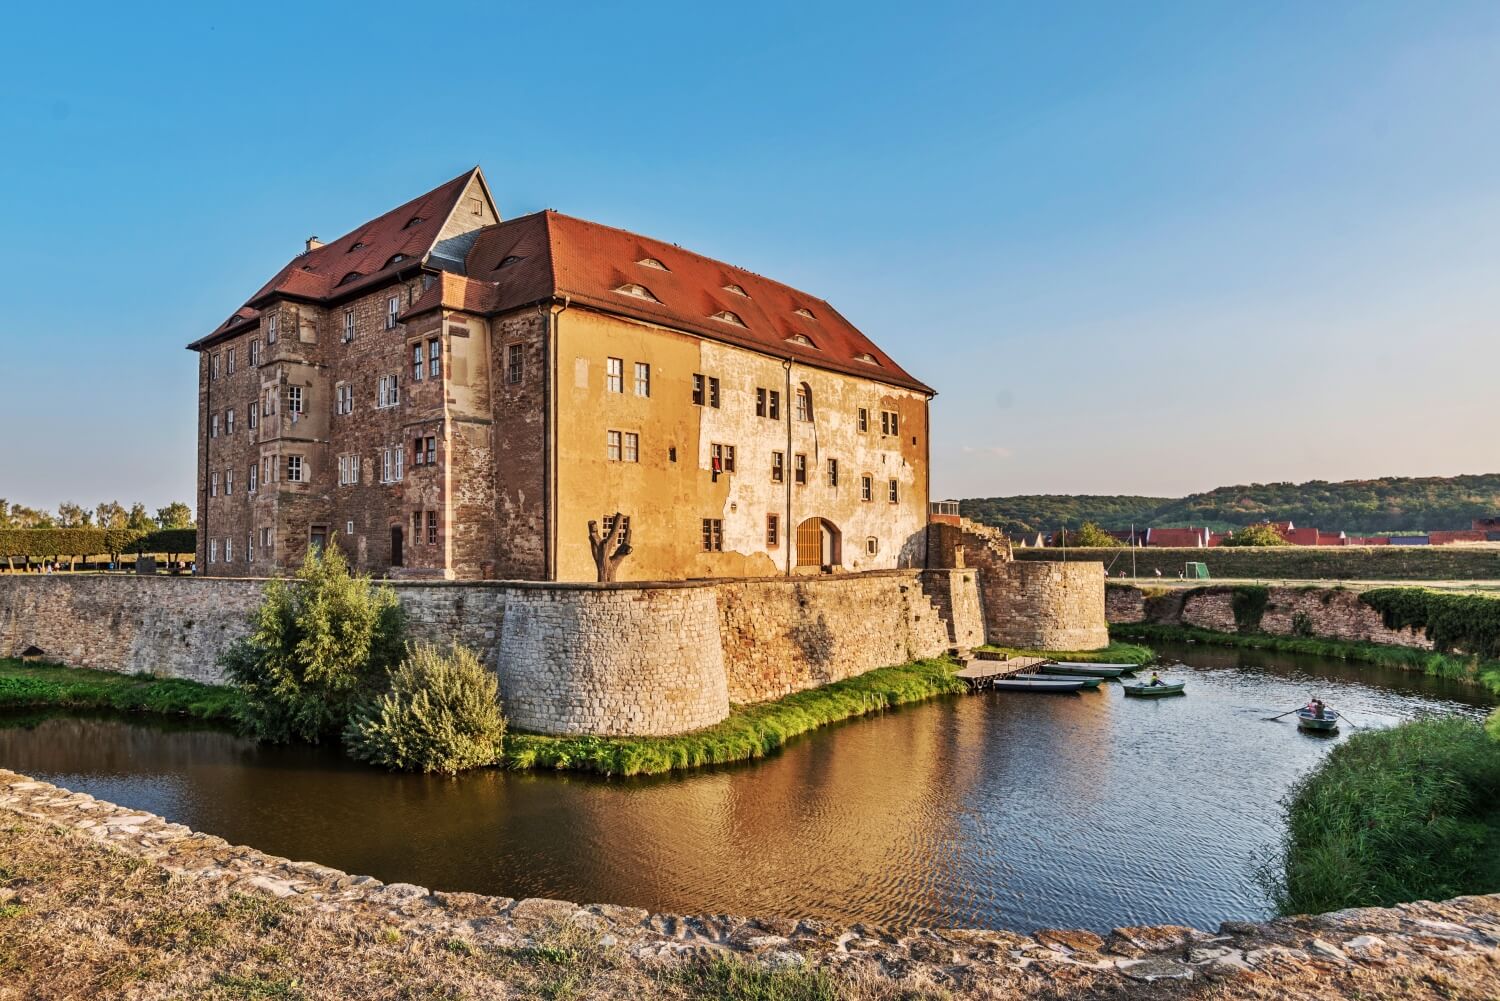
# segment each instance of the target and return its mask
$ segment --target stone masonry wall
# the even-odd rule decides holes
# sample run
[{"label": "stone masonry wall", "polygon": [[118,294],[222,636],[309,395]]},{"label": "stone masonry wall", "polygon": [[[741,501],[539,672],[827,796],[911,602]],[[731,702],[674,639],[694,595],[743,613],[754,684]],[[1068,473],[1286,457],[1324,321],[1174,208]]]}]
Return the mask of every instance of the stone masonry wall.
[{"label": "stone masonry wall", "polygon": [[1034,563],[1012,562],[988,570],[981,579],[988,641],[999,645],[1031,649],[1069,651],[1101,649],[1110,643],[1105,615],[1102,563]]},{"label": "stone masonry wall", "polygon": [[[470,645],[498,675],[508,716],[516,728],[547,733],[664,734],[699,728],[724,719],[731,704],[774,698],[882,667],[978,645],[984,634],[975,572],[894,570],[816,577],[618,585],[463,582],[394,582],[414,639]],[[48,659],[82,667],[221,681],[216,661],[225,648],[246,632],[248,615],[260,599],[262,581],[241,579],[66,575],[0,575],[0,657],[17,656],[35,646]]]},{"label": "stone masonry wall", "polygon": [[[1308,635],[1348,641],[1361,641],[1431,650],[1434,644],[1422,631],[1410,629],[1394,630],[1385,627],[1380,612],[1362,602],[1357,591],[1342,588],[1301,586],[1270,588],[1258,631],[1274,635]],[[1158,588],[1150,589],[1111,584],[1106,591],[1106,613],[1110,624],[1148,622],[1159,624],[1191,626],[1230,634],[1239,631],[1233,608],[1233,586],[1211,586],[1187,589]]]}]

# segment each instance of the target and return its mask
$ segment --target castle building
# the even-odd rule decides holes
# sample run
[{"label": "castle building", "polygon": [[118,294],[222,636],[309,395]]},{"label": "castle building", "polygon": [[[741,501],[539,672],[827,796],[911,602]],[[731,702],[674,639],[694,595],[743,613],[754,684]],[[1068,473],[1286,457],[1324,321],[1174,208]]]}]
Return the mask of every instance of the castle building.
[{"label": "castle building", "polygon": [[397,577],[590,581],[598,578],[590,521],[607,531],[616,511],[629,520],[628,554],[617,568],[621,580],[668,580],[921,566],[928,506],[928,404],[933,394],[824,301],[758,275],[646,237],[548,211],[502,222],[481,171],[476,168],[326,244],[313,240],[225,322],[188,347],[199,353],[198,570],[214,576],[264,576],[299,565],[309,547],[338,545],[361,571]]}]

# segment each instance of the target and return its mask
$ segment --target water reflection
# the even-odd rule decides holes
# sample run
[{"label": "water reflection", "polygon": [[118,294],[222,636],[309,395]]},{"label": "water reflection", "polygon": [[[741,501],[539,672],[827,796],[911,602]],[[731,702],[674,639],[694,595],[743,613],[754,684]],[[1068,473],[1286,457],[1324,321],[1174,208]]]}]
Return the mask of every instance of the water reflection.
[{"label": "water reflection", "polygon": [[571,775],[487,772],[454,779],[392,775],[351,764],[331,749],[262,747],[217,731],[106,718],[50,718],[0,730],[0,764],[272,852],[437,888],[624,903],[671,911],[791,914],[901,924],[1106,927],[1126,923],[1177,921],[1203,926],[1267,913],[1252,873],[1279,836],[1278,800],[1293,780],[1348,734],[1318,740],[1262,718],[1301,703],[1314,690],[1361,725],[1384,726],[1423,712],[1481,714],[1486,710],[1475,690],[1415,675],[1277,654],[1185,647],[1165,652],[1190,664],[1168,672],[1188,679],[1187,699],[1126,701],[1116,685],[1079,695],[996,694],[931,703],[832,728],[762,763],[685,776],[623,781]]}]

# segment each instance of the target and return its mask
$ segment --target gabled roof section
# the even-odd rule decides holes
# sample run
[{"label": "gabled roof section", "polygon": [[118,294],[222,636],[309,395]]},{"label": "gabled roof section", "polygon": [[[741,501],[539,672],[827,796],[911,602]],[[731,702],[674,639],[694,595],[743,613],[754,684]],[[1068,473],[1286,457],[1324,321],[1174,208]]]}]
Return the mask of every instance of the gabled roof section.
[{"label": "gabled roof section", "polygon": [[497,217],[478,166],[354,229],[335,240],[293,258],[249,299],[236,316],[188,347],[197,350],[248,325],[245,308],[253,312],[276,297],[315,302],[355,294],[385,281],[398,271],[427,260],[440,238],[454,239],[456,221],[464,216],[466,198],[478,197],[484,202],[470,227],[475,230]]},{"label": "gabled roof section", "polygon": [[[479,233],[467,255],[465,270],[470,279],[490,283],[488,313],[499,313],[551,298],[567,297],[577,304],[689,332],[709,339],[831,370],[931,394],[933,390],[909,374],[827,302],[761,276],[657,240],[548,210],[488,227]],[[648,287],[654,299],[618,292],[631,283]],[[640,266],[645,258],[660,262],[663,268]],[[804,344],[788,339],[798,334],[811,343]],[[720,318],[724,313],[737,317],[739,324]],[[407,312],[414,316],[426,295]],[[743,292],[727,291],[732,284]]]}]

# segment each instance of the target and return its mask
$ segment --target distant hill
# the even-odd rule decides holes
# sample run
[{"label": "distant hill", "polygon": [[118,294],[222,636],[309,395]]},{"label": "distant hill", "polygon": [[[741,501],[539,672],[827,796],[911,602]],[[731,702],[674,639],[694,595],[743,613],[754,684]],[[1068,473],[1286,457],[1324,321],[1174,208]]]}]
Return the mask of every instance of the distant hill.
[{"label": "distant hill", "polygon": [[1318,481],[1227,486],[1177,499],[1135,496],[1031,495],[961,500],[960,509],[964,515],[1018,536],[1078,527],[1083,521],[1093,521],[1105,528],[1203,526],[1221,530],[1265,520],[1290,521],[1302,526],[1364,534],[1402,530],[1425,531],[1469,528],[1473,518],[1500,514],[1500,473],[1438,478],[1393,477],[1339,482]]}]

